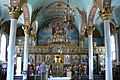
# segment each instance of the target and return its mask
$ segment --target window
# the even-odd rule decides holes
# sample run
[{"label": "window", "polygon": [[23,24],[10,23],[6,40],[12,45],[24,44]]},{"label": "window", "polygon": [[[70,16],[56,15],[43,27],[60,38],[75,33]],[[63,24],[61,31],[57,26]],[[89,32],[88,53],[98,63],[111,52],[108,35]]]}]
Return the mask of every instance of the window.
[{"label": "window", "polygon": [[6,37],[4,33],[1,37],[1,50],[0,57],[0,61],[6,61]]},{"label": "window", "polygon": [[110,37],[111,41],[111,48],[112,56],[112,60],[115,60],[116,58],[115,45],[115,39],[113,35]]}]

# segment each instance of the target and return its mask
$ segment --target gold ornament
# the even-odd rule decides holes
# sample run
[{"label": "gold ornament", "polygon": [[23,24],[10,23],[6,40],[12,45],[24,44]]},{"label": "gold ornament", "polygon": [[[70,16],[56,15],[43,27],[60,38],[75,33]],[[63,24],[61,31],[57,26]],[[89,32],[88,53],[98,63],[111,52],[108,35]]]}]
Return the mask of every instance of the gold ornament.
[{"label": "gold ornament", "polygon": [[87,30],[87,34],[90,35],[94,33],[92,32],[96,29],[92,27],[94,26],[89,26],[89,28]]},{"label": "gold ornament", "polygon": [[8,7],[9,13],[11,18],[16,19],[18,19],[19,15],[23,12],[22,11],[19,7],[10,6],[12,7]]},{"label": "gold ornament", "polygon": [[31,28],[30,26],[25,25],[21,28],[23,28],[25,34],[30,34]]},{"label": "gold ornament", "polygon": [[101,15],[102,20],[109,20],[111,17],[112,13],[112,9],[110,8],[104,8],[100,11],[99,12],[100,17]]}]

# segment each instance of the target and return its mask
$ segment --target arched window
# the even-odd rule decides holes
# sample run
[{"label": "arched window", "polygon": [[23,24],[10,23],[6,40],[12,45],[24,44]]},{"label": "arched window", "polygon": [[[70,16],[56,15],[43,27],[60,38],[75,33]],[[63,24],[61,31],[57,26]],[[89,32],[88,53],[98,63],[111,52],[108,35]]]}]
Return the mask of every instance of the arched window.
[{"label": "arched window", "polygon": [[112,35],[110,39],[111,39],[111,48],[112,56],[112,60],[116,60],[116,56],[115,47],[115,39],[113,35]]},{"label": "arched window", "polygon": [[6,61],[6,37],[4,33],[1,37],[1,50],[0,57],[0,61]]}]

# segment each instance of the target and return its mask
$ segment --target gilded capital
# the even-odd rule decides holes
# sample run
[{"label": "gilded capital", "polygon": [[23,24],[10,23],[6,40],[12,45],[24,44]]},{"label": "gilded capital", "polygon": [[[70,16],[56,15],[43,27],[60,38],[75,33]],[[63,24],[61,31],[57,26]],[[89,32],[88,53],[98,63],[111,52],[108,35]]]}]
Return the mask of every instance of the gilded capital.
[{"label": "gilded capital", "polygon": [[83,34],[81,37],[80,35],[80,41],[83,41],[85,37]]},{"label": "gilded capital", "polygon": [[30,26],[25,25],[22,27],[24,31],[24,34],[30,34],[31,28]]},{"label": "gilded capital", "polygon": [[90,26],[87,30],[87,34],[89,35],[93,34],[94,29],[93,26]]},{"label": "gilded capital", "polygon": [[110,8],[104,8],[100,11],[99,12],[100,17],[101,15],[102,20],[109,20],[111,17],[112,13],[112,9]]},{"label": "gilded capital", "polygon": [[8,8],[9,10],[10,17],[14,19],[18,19],[18,18],[21,13],[22,12],[20,8],[18,7],[17,7],[12,6]]}]

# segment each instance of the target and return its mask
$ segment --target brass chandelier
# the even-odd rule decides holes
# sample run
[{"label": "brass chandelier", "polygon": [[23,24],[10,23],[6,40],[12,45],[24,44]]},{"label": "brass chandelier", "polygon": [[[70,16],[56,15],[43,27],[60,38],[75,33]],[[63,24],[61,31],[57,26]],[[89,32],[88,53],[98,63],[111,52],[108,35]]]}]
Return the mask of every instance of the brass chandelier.
[{"label": "brass chandelier", "polygon": [[70,6],[70,2],[71,1],[67,0],[67,7],[65,8],[64,15],[64,23],[68,24],[69,26],[69,24],[74,22],[75,13],[74,8],[73,10]]}]

